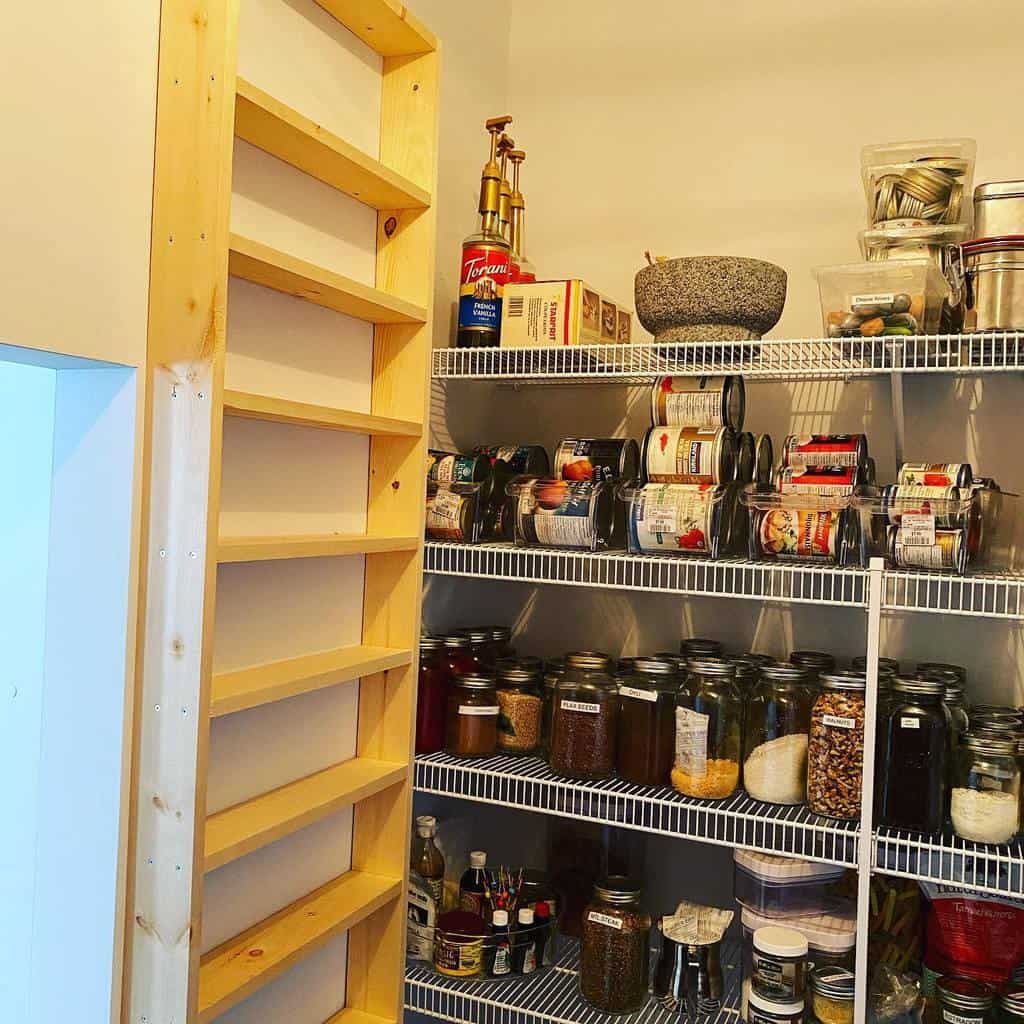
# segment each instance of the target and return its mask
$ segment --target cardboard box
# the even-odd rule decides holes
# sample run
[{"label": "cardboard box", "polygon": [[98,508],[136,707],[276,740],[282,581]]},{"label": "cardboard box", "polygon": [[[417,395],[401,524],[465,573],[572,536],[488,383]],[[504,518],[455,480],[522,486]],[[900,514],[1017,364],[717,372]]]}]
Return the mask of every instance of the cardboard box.
[{"label": "cardboard box", "polygon": [[500,343],[500,347],[547,347],[626,343],[631,342],[632,310],[614,302],[580,279],[568,279],[538,282],[507,284],[504,289]]}]

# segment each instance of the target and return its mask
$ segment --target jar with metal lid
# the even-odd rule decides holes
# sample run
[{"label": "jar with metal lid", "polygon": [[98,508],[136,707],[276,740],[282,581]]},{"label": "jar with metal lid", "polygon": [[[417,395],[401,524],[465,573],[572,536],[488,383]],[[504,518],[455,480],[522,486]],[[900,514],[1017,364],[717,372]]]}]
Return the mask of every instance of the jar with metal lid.
[{"label": "jar with metal lid", "polygon": [[473,657],[470,639],[461,633],[456,632],[444,636],[442,640],[442,649],[441,658],[451,678],[478,671],[480,667],[479,662]]},{"label": "jar with metal lid", "polygon": [[823,674],[834,673],[836,669],[836,661],[834,656],[828,653],[814,650],[791,651],[789,661],[793,664],[809,670],[818,676]]},{"label": "jar with metal lid", "polygon": [[875,813],[879,824],[909,831],[936,834],[943,828],[947,798],[949,739],[949,724],[942,703],[944,684],[938,680],[896,677],[891,699],[880,715],[876,744]]},{"label": "jar with metal lid", "polygon": [[763,663],[746,655],[726,656],[725,660],[729,661],[734,666],[736,673],[736,684],[744,701],[744,705],[758,681]]},{"label": "jar with metal lid", "polygon": [[494,649],[492,645],[491,626],[463,628],[455,631],[458,635],[464,636],[470,643],[470,655],[474,662],[477,671],[488,672],[493,672],[496,659]]},{"label": "jar with metal lid", "polygon": [[811,1006],[813,1017],[820,1024],[854,1024],[855,987],[855,976],[852,971],[836,966],[825,966],[814,969],[810,977]]},{"label": "jar with metal lid", "polygon": [[975,187],[973,197],[974,219],[974,233],[976,238],[983,239],[1005,236],[1024,236],[1024,180],[981,183]]},{"label": "jar with metal lid", "polygon": [[[900,675],[900,666],[897,660],[881,656],[877,658],[879,674]],[[858,655],[852,659],[851,666],[854,670],[866,672],[867,668],[867,657],[864,655]]]},{"label": "jar with metal lid", "polygon": [[450,677],[442,659],[443,640],[433,636],[420,636],[415,750],[416,754],[431,754],[440,751],[444,747],[446,704]]},{"label": "jar with metal lid", "polygon": [[801,804],[806,800],[808,743],[811,711],[816,693],[808,684],[809,672],[794,664],[777,663],[762,667],[759,678],[746,700],[743,769],[744,788],[752,798],[770,803],[789,805]]},{"label": "jar with metal lid", "polygon": [[639,657],[633,659],[630,671],[619,681],[619,733],[624,737],[617,750],[617,773],[622,779],[639,785],[663,786],[668,784],[675,754],[675,696],[678,685],[678,672],[675,664],[665,660]]},{"label": "jar with metal lid", "polygon": [[822,691],[816,698],[812,711],[808,755],[808,805],[814,813],[842,820],[855,820],[860,816],[863,760],[865,697],[866,682],[864,678],[849,673],[845,674],[826,674],[821,677]]},{"label": "jar with metal lid", "polygon": [[457,676],[448,696],[445,729],[445,749],[448,754],[467,757],[494,755],[497,745],[497,723],[500,710],[493,677],[476,674]]},{"label": "jar with metal lid", "polygon": [[500,751],[521,754],[532,754],[540,743],[542,702],[539,664],[521,664],[512,659],[503,659],[497,666],[497,698],[500,709],[497,726],[498,730],[497,744]]},{"label": "jar with metal lid", "polygon": [[495,661],[516,656],[516,651],[511,642],[512,630],[510,626],[488,626],[490,633],[490,645],[493,657]]},{"label": "jar with metal lid", "polygon": [[738,786],[742,748],[742,728],[743,702],[735,682],[735,667],[725,660],[708,658],[689,661],[686,682],[677,692],[675,715],[675,763],[671,773],[672,784],[680,792],[688,796],[712,799],[723,799],[733,794]]},{"label": "jar with metal lid", "polygon": [[556,688],[549,762],[552,771],[559,775],[586,780],[606,779],[614,775],[619,702],[616,683],[611,673],[611,663],[607,655],[594,652],[577,652],[566,656],[566,669]]},{"label": "jar with metal lid", "polygon": [[987,1024],[994,1000],[994,989],[986,983],[970,978],[948,975],[939,978],[936,983],[936,991],[938,999],[940,1024]]},{"label": "jar with metal lid", "polygon": [[1011,981],[1001,989],[997,997],[998,1015],[997,1020],[999,1024],[1024,1024],[1024,983]]},{"label": "jar with metal lid", "polygon": [[968,731],[970,723],[963,686],[958,682],[951,681],[944,672],[937,676],[943,683],[944,689],[942,703],[947,714],[949,729],[949,752],[948,767],[951,772],[961,737]]},{"label": "jar with metal lid", "polygon": [[540,749],[541,756],[548,757],[550,753],[550,748],[556,699],[557,684],[565,671],[565,658],[552,658],[544,661],[542,673],[542,703]]},{"label": "jar with metal lid", "polygon": [[967,673],[965,668],[961,666],[947,663],[927,661],[919,663],[916,667],[917,676],[927,676],[933,671],[941,671],[952,672],[957,676],[961,686],[966,687],[967,681]]},{"label": "jar with metal lid", "polygon": [[647,1000],[648,989],[649,937],[652,919],[640,903],[641,888],[638,883],[622,876],[612,876],[602,880],[595,886],[593,898],[583,913],[579,979],[581,997],[590,1005],[603,1013],[625,1014],[638,1010]]},{"label": "jar with metal lid", "polygon": [[972,731],[963,736],[957,756],[951,798],[951,816],[954,832],[963,839],[984,843],[1000,844],[1008,842],[1018,830],[1021,774],[1017,759],[1017,745],[1014,739],[993,734],[980,734]]},{"label": "jar with metal lid", "polygon": [[723,646],[718,640],[698,637],[690,637],[680,641],[680,653],[687,661],[702,658],[721,658],[723,654]]}]

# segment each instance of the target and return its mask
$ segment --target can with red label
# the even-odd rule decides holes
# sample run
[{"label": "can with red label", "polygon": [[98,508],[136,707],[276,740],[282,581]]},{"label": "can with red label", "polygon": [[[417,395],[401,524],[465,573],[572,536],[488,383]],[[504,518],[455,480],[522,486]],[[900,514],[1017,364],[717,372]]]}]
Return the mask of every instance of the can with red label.
[{"label": "can with red label", "polygon": [[969,560],[968,535],[966,530],[935,530],[934,544],[905,544],[902,527],[891,526],[888,537],[890,560],[899,569],[925,569],[951,571],[961,575],[966,573]]},{"label": "can with red label", "polygon": [[825,510],[782,506],[752,510],[751,553],[755,559],[807,561],[838,565],[844,564],[853,545],[853,526],[856,517],[846,508]]},{"label": "can with red label", "polygon": [[727,486],[649,483],[625,492],[624,497],[629,503],[628,522],[629,549],[636,553],[651,553],[701,555],[716,558],[726,553],[732,541],[737,508],[735,488]]},{"label": "can with red label", "polygon": [[745,413],[745,391],[743,379],[739,376],[697,377],[675,376],[662,376],[655,381],[651,392],[652,424],[703,427],[727,427],[737,432],[742,430]]},{"label": "can with red label", "polygon": [[736,454],[736,438],[728,427],[702,428],[674,426],[658,426],[648,429],[644,439],[641,460],[645,482],[699,484],[720,484],[733,482],[735,476]]},{"label": "can with red label", "polygon": [[510,249],[508,243],[496,236],[474,236],[463,244],[460,279],[457,347],[498,346],[500,338],[501,313],[504,288],[509,279]]},{"label": "can with red label", "polygon": [[844,496],[851,495],[856,487],[870,483],[866,464],[861,466],[809,466],[805,469],[783,466],[779,468],[776,479],[777,487],[780,492],[816,495],[822,497]]},{"label": "can with red label", "polygon": [[635,440],[624,438],[568,438],[560,441],[554,451],[554,463],[553,476],[573,481],[594,480],[632,480],[639,476],[639,448]]},{"label": "can with red label", "polygon": [[904,514],[929,514],[934,516],[936,528],[944,529],[966,528],[971,518],[971,510],[974,504],[971,500],[971,492],[951,485],[931,486],[903,484],[891,484],[882,489],[882,506],[890,525],[898,527]]},{"label": "can with red label", "polygon": [[864,464],[868,457],[868,448],[866,434],[802,434],[786,436],[782,448],[782,464],[786,466],[859,466]]},{"label": "can with red label", "polygon": [[972,466],[965,463],[942,464],[904,463],[900,469],[897,482],[901,485],[909,485],[935,487],[970,487],[973,480]]}]

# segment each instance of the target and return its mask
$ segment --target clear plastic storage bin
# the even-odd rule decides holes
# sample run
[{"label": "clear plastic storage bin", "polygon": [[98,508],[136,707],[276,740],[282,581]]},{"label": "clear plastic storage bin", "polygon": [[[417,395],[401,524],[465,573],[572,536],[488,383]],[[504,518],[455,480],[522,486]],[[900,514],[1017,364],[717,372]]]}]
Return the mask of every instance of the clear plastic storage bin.
[{"label": "clear plastic storage bin", "polygon": [[[856,910],[852,903],[844,902],[839,904],[834,912],[788,920],[786,926],[803,934],[808,940],[808,964],[811,969],[822,966],[840,966],[852,969],[855,961],[856,929]],[[741,916],[743,943],[742,950],[744,977],[750,977],[752,972],[753,932],[760,928],[777,923],[780,918],[759,914],[748,909],[742,909]]]},{"label": "clear plastic storage bin", "polygon": [[734,892],[736,900],[747,910],[773,920],[795,917],[809,917],[833,913],[843,907],[838,887],[846,869],[838,866],[737,849],[734,853]]},{"label": "clear plastic storage bin", "polygon": [[826,497],[797,493],[772,491],[752,485],[745,488],[740,499],[749,512],[749,557],[754,560],[801,562],[832,566],[842,566],[857,559],[857,517],[851,506],[852,498],[846,496]]},{"label": "clear plastic storage bin", "polygon": [[507,484],[507,492],[514,504],[514,543],[519,546],[543,546],[590,551],[624,547],[625,519],[622,503],[615,499],[616,485],[610,482],[568,481],[549,478],[515,478]]}]

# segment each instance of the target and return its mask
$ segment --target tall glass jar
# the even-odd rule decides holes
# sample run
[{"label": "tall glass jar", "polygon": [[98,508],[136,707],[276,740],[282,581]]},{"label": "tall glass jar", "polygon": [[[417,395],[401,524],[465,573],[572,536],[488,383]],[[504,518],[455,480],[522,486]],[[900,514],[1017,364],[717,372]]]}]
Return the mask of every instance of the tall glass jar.
[{"label": "tall glass jar", "polygon": [[549,757],[556,699],[557,684],[565,671],[565,658],[545,659],[542,674],[542,714],[540,748],[539,753],[545,758]]},{"label": "tall glass jar", "polygon": [[493,672],[496,660],[495,652],[491,640],[491,627],[473,627],[456,630],[457,634],[463,636],[470,642],[470,655],[474,661],[476,669],[483,672]]},{"label": "tall glass jar", "polygon": [[417,754],[431,754],[440,751],[444,744],[446,702],[450,677],[441,657],[443,644],[441,638],[432,636],[420,636],[415,750]]},{"label": "tall glass jar", "polygon": [[779,663],[765,666],[746,701],[743,775],[746,792],[755,799],[776,804],[801,804],[806,800],[808,743],[811,712],[815,697],[814,690],[808,686],[808,671],[794,664]]},{"label": "tall glass jar", "polygon": [[674,760],[675,746],[675,699],[678,681],[676,666],[671,662],[654,658],[634,658],[629,672],[619,681],[619,732],[623,739],[617,746],[617,774],[627,781],[646,786],[663,786],[668,784]]},{"label": "tall glass jar", "polygon": [[499,709],[494,679],[488,676],[471,674],[456,677],[448,695],[445,728],[445,751],[455,756],[472,757],[494,755],[497,747],[497,724]]},{"label": "tall glass jar", "polygon": [[516,652],[511,642],[512,630],[510,626],[489,626],[490,636],[490,644],[492,655],[495,661],[515,656]]},{"label": "tall glass jar", "polygon": [[472,657],[470,638],[458,633],[452,633],[443,637],[442,661],[448,673],[451,678],[475,672],[480,669],[480,664]]},{"label": "tall glass jar", "polygon": [[648,989],[649,937],[652,919],[640,904],[641,886],[622,876],[611,876],[596,884],[593,898],[584,911],[583,917],[579,975],[580,993],[587,1003],[603,1013],[626,1014],[640,1009],[647,1001]]},{"label": "tall glass jar", "polygon": [[860,816],[863,761],[864,721],[866,680],[862,677],[849,673],[822,675],[821,680],[822,690],[816,699],[812,711],[808,755],[808,806],[817,814],[843,820],[855,820]]},{"label": "tall glass jar", "polygon": [[501,751],[519,754],[529,754],[535,751],[540,741],[542,703],[539,665],[531,662],[521,664],[512,659],[502,659],[497,665],[497,699],[501,710],[498,720],[498,747]]},{"label": "tall glass jar", "polygon": [[834,673],[836,665],[835,657],[829,653],[812,650],[800,650],[791,652],[789,660],[792,664],[797,665],[810,671],[818,676]]},{"label": "tall glass jar", "polygon": [[688,796],[721,800],[731,795],[738,787],[742,746],[742,726],[743,704],[735,680],[735,667],[721,658],[689,661],[686,681],[677,693],[675,716],[675,764],[671,772],[672,785],[680,792]]},{"label": "tall glass jar", "polygon": [[606,655],[594,652],[580,652],[567,655],[565,672],[556,687],[549,765],[554,773],[567,777],[588,780],[606,779],[614,775],[618,713],[618,696],[616,683],[611,673],[610,659]]},{"label": "tall glass jar", "polygon": [[963,839],[992,844],[1007,843],[1018,829],[1021,775],[1016,756],[1016,742],[1011,738],[967,732],[962,739],[956,762],[951,801],[951,816],[954,832]]},{"label": "tall glass jar", "polygon": [[947,716],[942,704],[945,687],[940,680],[896,677],[892,698],[880,715],[877,733],[875,785],[875,814],[879,824],[905,830],[933,834],[940,832],[944,823],[947,798],[949,734]]}]

